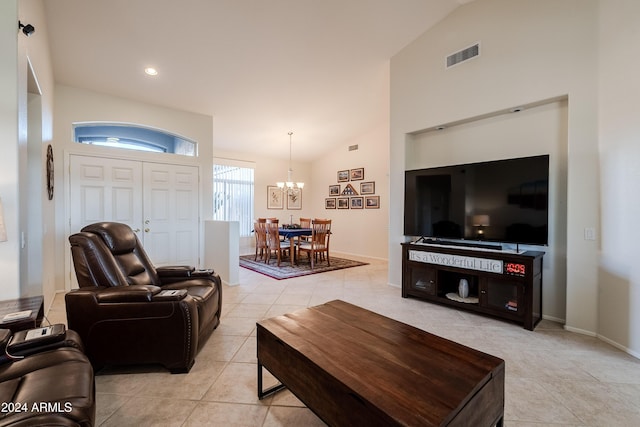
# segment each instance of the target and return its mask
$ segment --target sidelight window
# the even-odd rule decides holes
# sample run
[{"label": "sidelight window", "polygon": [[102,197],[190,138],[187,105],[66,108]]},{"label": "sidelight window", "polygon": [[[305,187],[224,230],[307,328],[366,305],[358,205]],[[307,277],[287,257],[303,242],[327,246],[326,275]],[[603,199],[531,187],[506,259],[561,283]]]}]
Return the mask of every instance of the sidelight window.
[{"label": "sidelight window", "polygon": [[239,237],[251,236],[253,225],[254,187],[254,167],[248,162],[231,161],[226,159],[214,159],[213,174],[213,219],[225,221],[239,221]]}]

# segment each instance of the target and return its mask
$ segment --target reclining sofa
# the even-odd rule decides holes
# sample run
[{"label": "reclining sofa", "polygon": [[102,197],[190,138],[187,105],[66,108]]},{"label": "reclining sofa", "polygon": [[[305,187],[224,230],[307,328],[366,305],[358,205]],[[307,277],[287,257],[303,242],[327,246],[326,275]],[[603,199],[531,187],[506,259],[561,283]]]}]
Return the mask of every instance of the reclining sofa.
[{"label": "reclining sofa", "polygon": [[197,270],[188,266],[155,267],[149,259],[132,228],[122,223],[102,222],[89,225],[69,237],[74,265],[79,287],[65,295],[68,327],[78,332],[85,346],[86,353],[96,371],[107,365],[161,364],[173,373],[188,372],[194,363],[196,353],[220,322],[222,299],[221,279],[211,270]]}]

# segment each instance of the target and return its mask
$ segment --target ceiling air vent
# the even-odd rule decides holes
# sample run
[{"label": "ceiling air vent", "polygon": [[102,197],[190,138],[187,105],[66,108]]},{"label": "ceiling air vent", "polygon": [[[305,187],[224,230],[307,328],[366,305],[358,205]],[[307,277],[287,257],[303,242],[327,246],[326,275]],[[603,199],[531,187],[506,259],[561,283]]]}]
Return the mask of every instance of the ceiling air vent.
[{"label": "ceiling air vent", "polygon": [[355,145],[350,145],[348,148],[349,151],[354,151],[358,150],[358,146],[357,144]]},{"label": "ceiling air vent", "polygon": [[479,56],[480,52],[480,43],[476,43],[476,44],[457,52],[450,55],[446,59],[446,69],[456,65],[473,58]]}]

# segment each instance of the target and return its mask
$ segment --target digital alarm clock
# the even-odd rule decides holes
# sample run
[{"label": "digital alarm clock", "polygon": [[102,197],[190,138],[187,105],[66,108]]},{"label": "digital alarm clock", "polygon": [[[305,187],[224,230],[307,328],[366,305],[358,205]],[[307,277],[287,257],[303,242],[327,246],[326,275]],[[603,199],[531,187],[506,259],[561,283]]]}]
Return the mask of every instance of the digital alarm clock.
[{"label": "digital alarm clock", "polygon": [[520,277],[524,277],[526,274],[526,268],[525,264],[512,262],[505,262],[504,265],[504,274],[506,274]]}]

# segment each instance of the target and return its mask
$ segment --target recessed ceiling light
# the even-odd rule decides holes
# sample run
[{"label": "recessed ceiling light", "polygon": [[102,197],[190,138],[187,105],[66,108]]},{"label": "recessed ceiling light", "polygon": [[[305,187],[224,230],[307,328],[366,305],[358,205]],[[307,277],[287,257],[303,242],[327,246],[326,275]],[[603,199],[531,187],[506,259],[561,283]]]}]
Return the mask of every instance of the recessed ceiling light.
[{"label": "recessed ceiling light", "polygon": [[147,75],[153,76],[155,76],[159,73],[158,72],[155,68],[151,67],[147,67],[144,71]]}]

